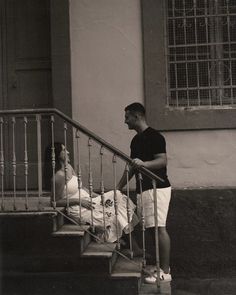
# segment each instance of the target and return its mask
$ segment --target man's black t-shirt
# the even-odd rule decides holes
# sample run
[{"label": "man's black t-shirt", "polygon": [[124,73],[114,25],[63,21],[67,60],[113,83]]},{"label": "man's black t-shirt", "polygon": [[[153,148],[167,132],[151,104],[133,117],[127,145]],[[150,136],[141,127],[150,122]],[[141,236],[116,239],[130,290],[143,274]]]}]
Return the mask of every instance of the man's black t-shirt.
[{"label": "man's black t-shirt", "polygon": [[[149,127],[141,133],[137,133],[132,140],[130,145],[131,151],[131,159],[138,158],[144,161],[150,161],[155,159],[154,155],[162,153],[166,153],[166,145],[165,138],[156,130],[150,127]],[[151,171],[165,181],[163,182],[157,180],[157,188],[162,188],[169,187],[170,183],[167,176],[167,171],[166,166],[162,168]],[[142,190],[144,191],[153,188],[152,181],[148,176],[142,175],[143,179],[142,184]],[[136,174],[136,189],[139,194],[140,192],[140,186]]]}]

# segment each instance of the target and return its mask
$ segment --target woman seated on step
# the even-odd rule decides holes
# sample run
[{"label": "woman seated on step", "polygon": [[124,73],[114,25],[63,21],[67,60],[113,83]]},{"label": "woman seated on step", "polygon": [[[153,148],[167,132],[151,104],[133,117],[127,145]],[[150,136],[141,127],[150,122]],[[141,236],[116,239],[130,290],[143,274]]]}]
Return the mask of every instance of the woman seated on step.
[{"label": "woman seated on step", "polygon": [[[73,168],[69,163],[69,152],[67,151],[62,143],[54,143],[55,153],[55,189],[56,207],[63,207],[67,206],[67,202],[69,202],[69,215],[83,224],[92,224],[91,210],[93,206],[93,224],[95,228],[95,232],[99,233],[98,237],[106,235],[106,242],[114,242],[122,236],[123,232],[127,234],[129,231],[129,227],[127,213],[127,197],[119,191],[116,191],[117,205],[117,223],[116,218],[114,204],[114,191],[110,191],[104,194],[104,211],[102,205],[101,195],[93,193],[92,199],[92,203],[87,189],[83,187],[79,192],[77,177]],[[50,145],[45,152],[45,168],[47,176],[45,179],[50,180],[52,185],[52,150]],[[138,222],[137,216],[134,212],[135,206],[131,200],[128,201],[132,219],[131,224],[132,231],[133,228]],[[137,255],[140,254],[140,250],[134,240],[133,242],[133,248]],[[66,180],[67,186],[65,182],[65,162],[67,162]],[[104,220],[103,211],[105,214],[105,222],[106,228],[105,233],[103,230],[104,226]],[[100,234],[103,231],[103,235]]]}]

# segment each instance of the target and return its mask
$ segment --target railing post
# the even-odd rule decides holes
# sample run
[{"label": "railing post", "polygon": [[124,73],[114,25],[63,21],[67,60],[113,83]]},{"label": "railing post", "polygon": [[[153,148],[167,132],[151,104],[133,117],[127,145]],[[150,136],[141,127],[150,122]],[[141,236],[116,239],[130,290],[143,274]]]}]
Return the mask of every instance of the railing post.
[{"label": "railing post", "polygon": [[0,147],[0,165],[1,181],[1,208],[4,212],[4,158],[3,141],[3,124],[4,122],[2,116],[0,119],[0,138],[1,142]]},{"label": "railing post", "polygon": [[130,251],[131,259],[133,259],[133,247],[132,240],[131,223],[131,214],[130,203],[130,199],[129,182],[129,166],[127,162],[126,166],[125,171],[126,169],[126,185],[127,191],[126,189],[127,193],[127,213],[129,228],[129,237]]},{"label": "railing post", "polygon": [[120,242],[118,230],[118,211],[117,194],[117,185],[116,181],[117,176],[116,169],[117,159],[116,161],[116,156],[114,153],[113,157],[113,161],[112,159],[113,165],[113,170],[114,186],[114,206],[116,219],[116,223],[117,239],[117,248],[120,249]]},{"label": "railing post", "polygon": [[158,290],[160,290],[160,269],[159,252],[159,246],[158,229],[158,219],[157,202],[157,196],[156,181],[154,180],[152,180],[153,188],[154,207],[154,211],[155,229],[155,245],[156,261],[157,275],[157,279],[156,281]]},{"label": "railing post", "polygon": [[55,144],[54,127],[55,120],[53,115],[51,115],[51,140],[52,138],[51,150],[52,164],[51,162],[52,168],[52,205],[55,210],[56,208],[56,203],[55,186],[55,164],[56,166],[55,157]]},{"label": "railing post", "polygon": [[[104,234],[106,230],[105,210],[104,195],[104,185],[103,168],[103,157],[104,153],[103,148],[104,150],[103,146],[101,146],[100,151],[100,175],[101,179],[100,184],[101,195],[101,199],[103,211],[103,222]],[[106,240],[106,235],[104,235],[104,236]]]},{"label": "railing post", "polygon": [[67,203],[66,208],[67,214],[69,214],[69,204],[68,187],[67,179],[68,171],[68,164],[67,147],[67,124],[68,123],[64,122],[64,138],[65,154],[65,168],[64,166],[65,174],[65,185],[66,199]]},{"label": "railing post", "polygon": [[143,199],[142,182],[143,178],[141,173],[138,173],[138,177],[140,192],[140,204],[141,218],[142,234],[143,251],[143,267],[146,267],[146,253],[145,236],[145,222],[143,206]]},{"label": "railing post", "polygon": [[16,160],[15,143],[15,127],[16,121],[15,117],[12,117],[12,148],[13,146],[12,155],[12,160],[13,176],[13,192],[14,206],[14,210],[16,210]]},{"label": "railing post", "polygon": [[82,209],[81,198],[82,180],[82,176],[80,160],[80,153],[79,140],[80,138],[79,131],[77,128],[76,133],[76,141],[77,157],[77,176],[78,180],[79,196],[79,205],[80,203],[79,215],[80,219],[79,217],[80,225],[81,223],[82,214],[81,209]]},{"label": "railing post", "polygon": [[40,209],[40,198],[42,195],[42,158],[41,135],[41,115],[39,114],[36,115],[37,129],[37,149],[38,167],[38,209]]},{"label": "railing post", "polygon": [[25,207],[27,211],[29,207],[28,204],[28,155],[27,138],[27,122],[28,124],[27,118],[28,117],[24,116],[24,165],[25,183]]},{"label": "railing post", "polygon": [[[88,144],[89,160],[89,194],[91,203],[92,203],[93,187],[93,179],[92,175],[91,158],[91,146],[92,146],[91,142],[91,138],[88,139]],[[93,206],[91,206],[91,223],[92,231],[95,232],[94,222],[93,213]]]}]

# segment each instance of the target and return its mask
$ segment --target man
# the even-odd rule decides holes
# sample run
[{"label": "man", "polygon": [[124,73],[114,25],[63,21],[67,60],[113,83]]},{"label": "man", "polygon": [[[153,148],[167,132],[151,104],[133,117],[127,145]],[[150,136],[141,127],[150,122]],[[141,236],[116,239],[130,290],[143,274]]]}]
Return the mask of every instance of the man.
[{"label": "man", "polygon": [[[134,130],[138,133],[133,138],[130,145],[132,162],[129,177],[130,180],[135,173],[136,178],[137,206],[138,214],[140,211],[141,197],[140,186],[136,168],[141,167],[145,167],[164,180],[164,182],[160,181],[157,181],[157,201],[158,223],[158,232],[160,263],[160,280],[165,281],[171,281],[171,277],[169,264],[170,252],[170,239],[166,229],[166,222],[170,199],[171,197],[171,187],[167,175],[167,162],[165,138],[156,130],[148,126],[145,117],[145,109],[141,103],[132,103],[125,108],[125,122],[130,130]],[[154,211],[153,188],[152,180],[148,177],[142,174],[142,197],[146,234],[150,234],[152,246],[155,250],[155,228]],[[153,275],[145,278],[146,283],[156,283],[157,273],[156,268],[153,268]],[[126,184],[126,174],[124,173],[118,185],[118,189],[122,189]]]}]

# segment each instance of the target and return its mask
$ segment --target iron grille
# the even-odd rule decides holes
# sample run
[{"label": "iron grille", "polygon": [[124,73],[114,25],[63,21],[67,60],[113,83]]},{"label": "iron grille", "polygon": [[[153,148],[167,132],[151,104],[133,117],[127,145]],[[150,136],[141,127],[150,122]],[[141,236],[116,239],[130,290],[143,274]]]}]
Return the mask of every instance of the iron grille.
[{"label": "iron grille", "polygon": [[166,9],[167,15],[167,43],[168,87],[167,106],[175,108],[188,107],[231,107],[236,106],[236,0],[168,0]]}]

